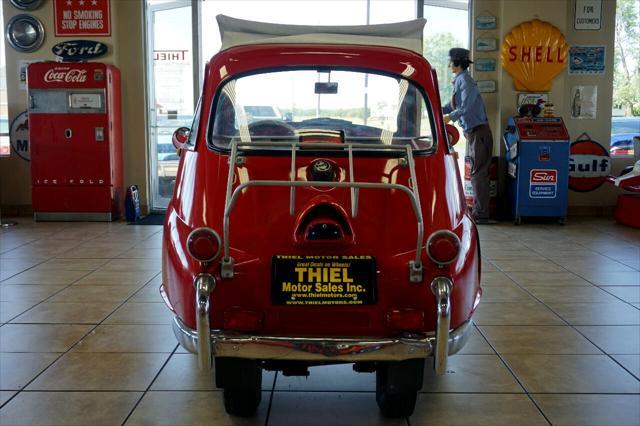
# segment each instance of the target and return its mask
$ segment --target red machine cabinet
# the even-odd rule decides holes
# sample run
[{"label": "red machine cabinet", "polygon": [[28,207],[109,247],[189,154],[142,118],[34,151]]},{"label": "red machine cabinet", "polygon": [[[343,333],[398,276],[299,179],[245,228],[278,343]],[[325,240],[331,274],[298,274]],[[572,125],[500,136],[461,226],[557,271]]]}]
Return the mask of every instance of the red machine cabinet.
[{"label": "red machine cabinet", "polygon": [[73,220],[108,221],[117,219],[123,211],[123,185],[120,72],[115,66],[99,63],[71,63],[41,62],[28,65],[27,73],[29,122],[29,135],[31,154],[32,200],[35,220]]}]

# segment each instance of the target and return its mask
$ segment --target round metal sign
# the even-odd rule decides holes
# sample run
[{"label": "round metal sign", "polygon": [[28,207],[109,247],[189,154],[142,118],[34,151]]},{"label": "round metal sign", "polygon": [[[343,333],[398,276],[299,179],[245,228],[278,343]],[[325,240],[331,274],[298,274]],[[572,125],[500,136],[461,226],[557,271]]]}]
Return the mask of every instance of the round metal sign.
[{"label": "round metal sign", "polygon": [[15,16],[8,21],[5,32],[6,39],[11,47],[20,52],[32,52],[38,50],[43,44],[45,36],[45,31],[42,22],[34,16],[23,14]]},{"label": "round metal sign", "polygon": [[42,0],[10,0],[11,4],[15,7],[22,10],[34,10],[38,8],[42,3]]},{"label": "round metal sign", "polygon": [[582,192],[592,191],[598,188],[606,181],[607,177],[611,172],[611,159],[607,150],[597,142],[592,140],[588,135],[584,134],[571,144],[570,151],[569,176],[569,188],[575,191]]},{"label": "round metal sign", "polygon": [[10,128],[10,143],[14,151],[18,156],[27,161],[30,161],[29,135],[28,126],[28,112],[24,111],[17,116],[12,122]]}]

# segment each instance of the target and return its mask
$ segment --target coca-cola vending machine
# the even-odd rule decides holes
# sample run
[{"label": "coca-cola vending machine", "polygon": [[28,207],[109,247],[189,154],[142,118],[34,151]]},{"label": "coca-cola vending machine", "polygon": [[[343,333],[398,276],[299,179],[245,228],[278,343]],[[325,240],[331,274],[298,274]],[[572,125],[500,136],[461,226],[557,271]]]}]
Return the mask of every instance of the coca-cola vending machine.
[{"label": "coca-cola vending machine", "polygon": [[73,63],[41,62],[28,65],[27,73],[29,126],[29,139],[31,146],[32,201],[35,220],[71,220],[108,221],[117,219],[123,210],[122,143],[120,96],[120,72],[116,67],[100,63]]}]

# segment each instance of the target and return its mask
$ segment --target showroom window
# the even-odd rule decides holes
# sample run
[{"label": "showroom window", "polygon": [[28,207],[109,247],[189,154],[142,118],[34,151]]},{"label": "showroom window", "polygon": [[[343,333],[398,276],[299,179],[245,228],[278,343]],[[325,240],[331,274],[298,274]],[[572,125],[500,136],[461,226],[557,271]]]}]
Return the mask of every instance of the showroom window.
[{"label": "showroom window", "polygon": [[[453,93],[453,75],[448,67],[448,52],[451,47],[461,47],[469,49],[470,43],[470,9],[469,0],[424,0],[423,17],[427,19],[424,34],[424,55],[437,72],[441,102],[443,106],[451,100]],[[459,152],[464,154],[466,149],[466,139],[461,127],[456,123],[450,123],[458,127],[460,138],[454,149]],[[465,155],[458,155],[458,165],[464,177]],[[473,66],[469,69],[473,73]]]},{"label": "showroom window", "polygon": [[634,138],[640,138],[640,49],[637,44],[640,34],[640,3],[636,0],[618,0],[616,7],[615,46],[613,94],[613,103],[610,150],[611,156],[634,156]]},{"label": "showroom window", "polygon": [[[0,42],[0,156],[6,156],[10,155],[9,125],[8,120],[8,99],[7,92],[6,71],[5,44]],[[0,22],[3,22],[3,3],[0,1]]]},{"label": "showroom window", "polygon": [[[446,69],[448,49],[454,46],[468,46],[468,0],[349,0],[339,1],[313,0],[298,1],[284,0],[242,0],[191,1],[187,0],[147,0],[147,20],[149,89],[150,145],[149,149],[152,191],[152,208],[156,210],[165,209],[172,195],[178,160],[171,143],[172,132],[178,127],[190,125],[205,65],[220,48],[220,36],[215,16],[221,14],[238,18],[265,22],[307,25],[354,25],[377,24],[410,20],[422,15],[428,20],[425,38],[429,45],[424,51],[438,70],[441,91],[446,94],[451,85],[451,77]],[[365,73],[362,79],[361,102],[365,110],[372,106],[367,96],[368,77]]]}]

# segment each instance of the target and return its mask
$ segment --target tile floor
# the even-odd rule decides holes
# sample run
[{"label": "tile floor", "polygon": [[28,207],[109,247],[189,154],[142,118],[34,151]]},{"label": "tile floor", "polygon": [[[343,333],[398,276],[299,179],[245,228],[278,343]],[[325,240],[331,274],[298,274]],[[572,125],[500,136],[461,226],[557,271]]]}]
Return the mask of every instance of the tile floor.
[{"label": "tile floor", "polygon": [[220,394],[210,376],[198,373],[195,357],[177,346],[170,327],[171,315],[159,298],[161,228],[153,226],[128,226],[122,223],[103,224],[34,223],[20,217],[18,226],[0,231],[0,425],[181,425],[185,424],[354,425],[388,424],[523,425],[547,424],[640,425],[640,231],[617,226],[603,219],[572,219],[567,226],[503,224],[481,227],[484,297],[476,317],[474,335],[461,354],[451,358],[445,377],[436,377],[428,370],[415,413],[410,419],[386,420],[379,416],[374,396],[375,375],[354,373],[349,366],[313,368],[310,378],[288,378],[265,372],[263,402],[255,419],[234,419],[225,415]]}]

